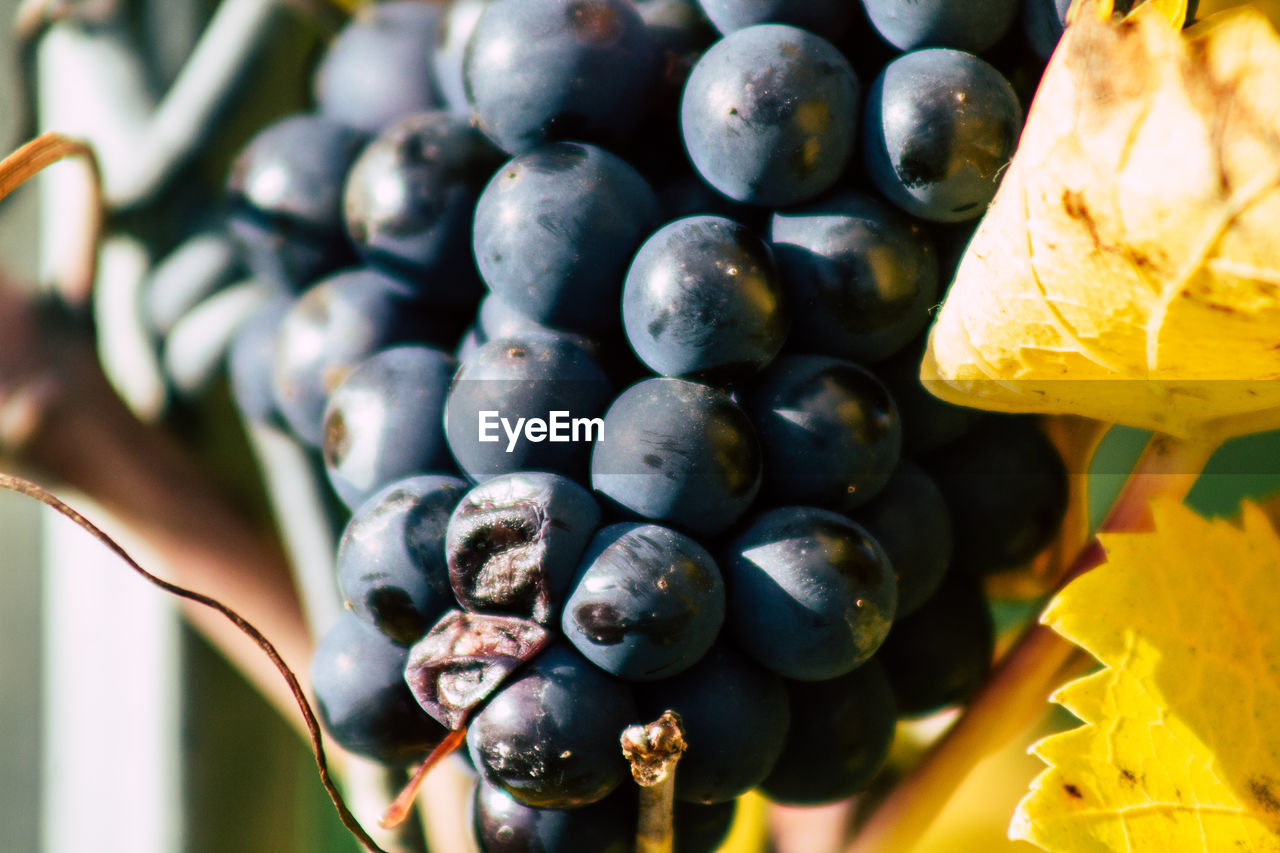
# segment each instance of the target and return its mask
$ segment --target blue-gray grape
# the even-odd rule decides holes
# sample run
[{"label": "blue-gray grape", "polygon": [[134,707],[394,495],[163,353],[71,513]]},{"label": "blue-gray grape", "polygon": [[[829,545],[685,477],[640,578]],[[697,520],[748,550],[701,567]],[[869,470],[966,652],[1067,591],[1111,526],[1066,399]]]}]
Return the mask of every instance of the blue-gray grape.
[{"label": "blue-gray grape", "polygon": [[681,125],[684,142],[693,165],[709,184],[731,199],[775,208],[810,200],[836,183],[853,149],[860,88],[850,64],[830,42],[804,30],[780,24],[761,24],[732,32],[702,55],[690,74],[681,100]]}]

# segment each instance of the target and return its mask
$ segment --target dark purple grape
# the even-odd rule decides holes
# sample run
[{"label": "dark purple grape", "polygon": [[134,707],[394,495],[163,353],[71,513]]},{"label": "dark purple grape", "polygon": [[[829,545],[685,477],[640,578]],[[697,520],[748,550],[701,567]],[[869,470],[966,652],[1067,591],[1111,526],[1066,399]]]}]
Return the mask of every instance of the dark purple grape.
[{"label": "dark purple grape", "polygon": [[735,815],[737,800],[728,800],[723,802],[710,804],[683,802],[677,801],[674,810],[673,823],[675,835],[674,853],[713,853],[719,849],[730,832]]},{"label": "dark purple grape", "polygon": [[477,196],[501,160],[498,152],[464,120],[442,111],[413,114],[384,129],[363,151],[352,166],[344,189],[344,215],[348,233],[367,262],[403,276],[420,279],[419,291],[427,301],[473,306],[483,290],[470,250],[471,224]]},{"label": "dark purple grape", "polygon": [[461,469],[475,482],[520,470],[544,470],[584,480],[593,440],[598,440],[603,427],[599,418],[612,394],[611,383],[591,355],[564,336],[528,333],[489,341],[464,363],[455,377],[446,402],[445,428],[449,446]]},{"label": "dark purple grape", "polygon": [[790,722],[784,681],[748,660],[727,645],[718,644],[692,668],[672,678],[636,686],[642,719],[654,719],[668,709],[680,715],[688,747],[676,769],[676,797],[683,802],[708,804],[728,802],[760,784],[769,773],[782,749]]},{"label": "dark purple grape", "polygon": [[337,581],[346,606],[354,614],[401,645],[409,645],[423,635],[444,612],[455,606],[443,547],[448,519],[466,489],[465,482],[453,476],[425,475],[394,482],[363,503],[349,521],[339,543],[336,560]]},{"label": "dark purple grape", "polygon": [[881,360],[905,346],[926,326],[939,295],[938,255],[924,229],[871,195],[847,191],[818,202],[774,214],[769,234],[778,263],[784,274],[793,311],[792,345],[797,351],[820,353],[865,363]]},{"label": "dark purple grape", "polygon": [[806,29],[830,40],[838,38],[849,26],[854,18],[854,3],[849,0],[698,0],[707,16],[720,32],[727,34],[753,25],[767,23],[788,24]]},{"label": "dark purple grape", "polygon": [[728,622],[736,640],[747,653],[772,671],[795,680],[814,681],[832,679],[851,671],[871,657],[888,633],[896,609],[896,588],[892,567],[880,546],[859,526],[837,513],[809,507],[784,507],[764,513],[730,543],[721,564],[728,593]]},{"label": "dark purple grape", "polygon": [[847,61],[832,44],[804,30],[779,24],[762,24],[735,31],[707,50],[690,74],[681,102],[681,127],[686,148],[698,173],[721,193],[735,200],[775,207],[801,203],[832,187],[843,171],[854,146],[860,85]]},{"label": "dark purple grape", "polygon": [[413,290],[401,281],[364,267],[338,273],[312,285],[286,314],[279,327],[272,383],[279,411],[297,436],[315,447],[322,443],[324,414],[329,395],[361,361],[381,349],[405,342],[444,343],[451,346],[455,319],[422,306]]},{"label": "dark purple grape", "polygon": [[779,273],[768,245],[743,225],[722,217],[696,216],[669,223],[646,240],[636,254],[627,273],[622,296],[622,316],[628,340],[640,359],[657,374],[723,381],[736,379],[755,373],[771,361],[781,348],[791,321]]},{"label": "dark purple grape", "polygon": [[520,155],[501,167],[484,190],[476,207],[473,240],[476,261],[486,285],[516,310],[538,323],[568,330],[590,332],[615,327],[619,321],[617,302],[626,270],[637,247],[661,221],[656,196],[640,174],[620,158],[598,147],[575,143],[556,143]]},{"label": "dark purple grape", "polygon": [[496,0],[481,14],[467,46],[463,66],[465,90],[477,124],[498,146],[515,155],[547,141],[568,138],[610,142],[624,138],[645,119],[661,75],[661,52],[633,5],[625,0]]},{"label": "dark purple grape", "polygon": [[1029,43],[1040,58],[1047,59],[1053,51],[1063,32],[1066,22],[1066,16],[1071,0],[1023,0],[1023,27]]},{"label": "dark purple grape", "polygon": [[473,762],[488,780],[525,805],[546,808],[574,808],[601,800],[631,775],[618,743],[624,728],[640,719],[629,688],[584,660],[570,645],[561,642],[544,652],[507,682],[471,720],[466,738]]},{"label": "dark purple grape", "polygon": [[346,505],[353,510],[389,483],[417,474],[454,472],[455,466],[444,435],[443,415],[445,399],[457,364],[446,352],[431,347],[403,345],[383,350],[360,362],[330,394],[323,421],[323,457],[331,485]]},{"label": "dark purple grape", "polygon": [[876,657],[883,665],[893,690],[899,713],[908,716],[924,715],[947,706],[967,701],[984,682],[991,665],[994,649],[994,623],[978,579],[961,572],[951,572],[931,598],[912,615],[897,621]]},{"label": "dark purple grape", "polygon": [[481,853],[634,853],[636,810],[634,799],[627,791],[619,791],[599,802],[581,808],[567,809],[535,808],[521,804],[500,788],[479,779],[472,799],[472,829]]},{"label": "dark purple grape", "polygon": [[861,0],[874,30],[887,42],[900,50],[907,51],[928,47],[944,47],[973,52],[982,52],[994,45],[1010,29],[1018,10],[1018,0],[970,0],[961,4],[951,0]]},{"label": "dark purple grape", "polygon": [[243,323],[233,339],[228,352],[228,372],[232,393],[239,411],[245,418],[258,423],[276,423],[278,418],[271,378],[278,328],[294,301],[292,297],[280,295],[261,306]]},{"label": "dark purple grape", "polygon": [[341,190],[348,170],[366,141],[364,133],[324,117],[302,114],[285,117],[259,131],[239,153],[232,166],[228,183],[229,230],[246,264],[255,276],[298,291],[316,278],[351,262],[355,255],[342,227]]},{"label": "dark purple grape", "polygon": [[901,446],[901,428],[896,407],[885,387],[867,370],[853,363],[824,356],[785,355],[777,360],[748,392],[747,408],[758,433],[765,460],[763,493],[774,503],[825,506],[844,510],[855,508],[873,497],[889,479],[898,462]]},{"label": "dark purple grape", "polygon": [[723,531],[747,510],[760,488],[761,458],[758,440],[745,413],[726,393],[712,387],[678,379],[644,379],[621,394],[608,409],[604,419],[603,440],[596,443],[591,462],[593,488],[629,513],[707,536]]},{"label": "dark purple grape", "polygon": [[942,491],[952,515],[954,540],[953,566],[967,572],[983,574],[1017,568],[1046,547],[1058,531],[1068,503],[1067,470],[1053,445],[1036,427],[1032,418],[994,417],[985,420],[961,438],[920,460]]},{"label": "dark purple grape", "polygon": [[436,108],[441,102],[435,86],[433,50],[446,8],[445,3],[420,0],[390,0],[363,6],[331,42],[315,69],[313,83],[316,102],[321,113],[328,117],[373,134],[408,115]]},{"label": "dark purple grape", "polygon": [[981,217],[996,191],[1002,172],[1015,150],[1022,126],[1022,108],[1011,85],[994,67],[972,54],[945,48],[928,48],[905,54],[886,66],[869,90],[862,131],[864,163],[872,182],[890,201],[912,215],[937,222],[958,222]]},{"label": "dark purple grape", "polygon": [[446,730],[421,709],[406,686],[403,673],[409,651],[367,625],[355,615],[347,613],[324,634],[316,648],[310,666],[310,675],[318,713],[326,730],[344,749],[389,765],[404,766],[423,759],[445,736]]},{"label": "dark purple grape", "polygon": [[558,620],[561,605],[570,589],[581,556],[601,518],[601,511],[590,493],[570,479],[550,473],[520,472],[494,477],[473,488],[459,503],[449,522],[445,548],[452,586],[459,602],[468,609],[521,616],[549,626]]},{"label": "dark purple grape", "polygon": [[903,452],[911,454],[927,453],[942,447],[957,439],[982,419],[982,413],[977,410],[964,408],[942,401],[928,392],[918,379],[926,339],[922,336],[890,358],[877,364],[875,368],[876,374],[887,387],[899,410],[903,435]]},{"label": "dark purple grape", "polygon": [[960,263],[977,229],[978,222],[973,220],[956,223],[933,223],[931,229],[934,244],[938,251],[938,259],[940,278],[942,284],[941,295],[945,295],[956,275]]},{"label": "dark purple grape", "polygon": [[915,463],[902,459],[888,483],[872,501],[852,515],[853,520],[863,526],[883,549],[893,567],[898,593],[896,618],[901,618],[917,610],[938,588],[950,564],[952,548],[952,525],[946,501],[935,482]]},{"label": "dark purple grape", "polygon": [[791,723],[788,738],[772,771],[761,787],[761,792],[774,801],[798,805],[814,805],[842,800],[866,789],[886,761],[894,735],[897,711],[890,684],[880,664],[874,658],[844,676],[828,681],[787,683]]},{"label": "dark purple grape", "polygon": [[632,681],[649,681],[670,677],[691,667],[711,648],[724,621],[725,587],[713,558],[701,545],[677,531],[651,524],[619,523],[602,529],[588,545],[564,608],[561,624],[564,636],[587,658],[610,674]]}]

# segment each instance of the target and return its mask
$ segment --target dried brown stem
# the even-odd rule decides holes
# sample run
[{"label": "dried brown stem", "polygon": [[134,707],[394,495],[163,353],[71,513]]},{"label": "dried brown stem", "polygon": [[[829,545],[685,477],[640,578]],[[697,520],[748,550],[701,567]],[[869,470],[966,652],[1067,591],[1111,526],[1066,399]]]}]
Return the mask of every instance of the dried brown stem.
[{"label": "dried brown stem", "polygon": [[646,725],[633,725],[624,730],[620,739],[624,757],[630,762],[633,777],[639,786],[639,813],[636,848],[637,853],[672,853],[674,846],[674,799],[676,767],[687,747],[679,715],[669,710],[656,720]]},{"label": "dried brown stem", "polygon": [[[0,449],[41,476],[83,491],[147,544],[176,583],[203,587],[217,600],[235,602],[252,623],[269,627],[284,662],[297,665],[309,659],[311,645],[279,546],[264,537],[210,488],[205,478],[168,436],[136,420],[109,386],[98,365],[89,334],[69,326],[62,315],[40,317],[35,304],[0,283],[0,315],[6,332],[0,344]],[[68,157],[81,157],[87,162],[95,189],[91,227],[81,256],[70,264],[64,291],[87,293],[96,275],[97,246],[102,226],[101,175],[95,153],[86,143],[48,132],[27,143],[0,162],[0,200],[47,166]],[[203,607],[188,610],[193,624],[210,638],[296,726],[291,698],[256,645],[218,615]]]},{"label": "dried brown stem", "polygon": [[[999,664],[958,721],[876,809],[845,852],[910,851],[977,761],[1021,732],[1042,716],[1063,669],[1072,666],[1074,656],[1083,654],[1044,625],[1032,625]],[[1102,525],[1099,532],[1138,531],[1151,529],[1149,501],[1158,495],[1184,499],[1217,445],[1158,436],[1151,439]],[[1091,539],[1062,579],[1063,584],[1101,564],[1106,556],[1097,538]]]},{"label": "dried brown stem", "polygon": [[417,795],[431,770],[452,753],[463,743],[466,733],[465,727],[450,731],[439,745],[433,750],[416,770],[404,788],[386,810],[379,822],[384,829],[392,829],[402,824],[412,814]]},{"label": "dried brown stem", "polygon": [[35,483],[13,475],[0,473],[0,487],[35,499],[63,515],[88,532],[146,580],[165,591],[208,610],[224,619],[249,640],[263,653],[286,684],[292,699],[303,718],[312,747],[322,784],[329,795],[344,825],[371,853],[385,853],[363,829],[348,808],[330,773],[319,722],[305,694],[302,684],[274,646],[260,630],[233,609],[217,599],[156,576],[144,568],[113,538],[74,509]]},{"label": "dried brown stem", "polygon": [[[295,589],[278,542],[264,535],[222,498],[176,443],[166,433],[137,421],[110,388],[97,365],[94,348],[86,333],[66,328],[55,316],[39,323],[31,306],[13,292],[0,287],[0,325],[9,333],[0,340],[0,446],[18,464],[42,479],[85,493],[113,518],[113,530],[147,550],[147,561],[158,566],[163,575],[232,605],[267,635],[304,685],[312,646]],[[307,736],[306,719],[298,714],[294,696],[258,647],[214,611],[184,603],[184,615],[268,699],[285,721]],[[395,849],[420,849],[410,843],[390,845]],[[22,417],[4,418],[6,410],[22,412]],[[346,756],[339,751],[332,759],[345,763]]]},{"label": "dried brown stem", "polygon": [[87,167],[90,190],[89,210],[84,211],[87,220],[84,242],[64,260],[60,261],[59,270],[55,275],[57,290],[75,301],[82,301],[91,290],[97,272],[97,252],[105,220],[105,211],[102,190],[102,177],[96,153],[88,144],[50,131],[37,137],[19,148],[0,162],[0,200],[45,168],[65,158],[76,157],[83,159]]},{"label": "dried brown stem", "polygon": [[[280,546],[253,526],[210,485],[207,478],[166,433],[137,421],[115,394],[98,368],[92,342],[48,319],[38,323],[34,311],[13,294],[0,292],[0,313],[6,320],[6,339],[0,346],[0,401],[30,400],[21,420],[25,428],[5,436],[13,460],[40,480],[60,484],[88,495],[119,524],[111,530],[132,542],[142,543],[165,576],[178,584],[197,587],[219,600],[231,603],[250,621],[270,633],[284,660],[296,671],[305,672],[312,645]],[[226,655],[293,725],[300,724],[290,696],[256,645],[216,614],[204,608],[185,608],[192,624]]]}]

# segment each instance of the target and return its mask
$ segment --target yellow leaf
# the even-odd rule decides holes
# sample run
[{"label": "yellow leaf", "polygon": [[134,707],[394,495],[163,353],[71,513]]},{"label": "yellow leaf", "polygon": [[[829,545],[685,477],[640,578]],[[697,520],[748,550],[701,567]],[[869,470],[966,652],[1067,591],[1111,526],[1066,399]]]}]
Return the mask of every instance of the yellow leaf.
[{"label": "yellow leaf", "polygon": [[1041,740],[1033,749],[1048,765],[1016,813],[1009,835],[1052,851],[1177,851],[1280,851],[1280,539],[1259,507],[1245,505],[1242,528],[1222,520],[1206,521],[1175,501],[1164,500],[1152,506],[1156,532],[1103,535],[1108,563],[1070,583],[1052,602],[1042,621],[1101,660],[1104,669],[1064,686],[1054,698],[1086,723],[1082,727]]},{"label": "yellow leaf", "polygon": [[[1188,5],[1187,0],[1140,0],[1140,4],[1153,7],[1168,24],[1176,30],[1181,29],[1187,19]],[[1102,19],[1110,18],[1113,12],[1114,6],[1113,0],[1101,0],[1098,4],[1098,16]],[[1136,5],[1130,14],[1136,14]]]},{"label": "yellow leaf", "polygon": [[1069,413],[1185,436],[1221,437],[1280,426],[1280,381],[1280,337],[1280,84],[1280,39],[1262,14],[1248,7],[1234,8],[1178,33],[1159,6],[1146,2],[1123,21],[1099,19],[1097,0],[1085,0],[1042,77],[1018,150],[990,209],[973,238],[930,339],[921,375],[932,392],[951,402],[1004,411]]},{"label": "yellow leaf", "polygon": [[754,790],[739,797],[729,834],[718,849],[716,853],[763,853],[768,847],[769,830],[767,820],[767,801]]},{"label": "yellow leaf", "polygon": [[1187,17],[1188,7],[1187,0],[1146,0],[1150,5],[1156,8],[1169,25],[1176,30],[1181,29]]}]

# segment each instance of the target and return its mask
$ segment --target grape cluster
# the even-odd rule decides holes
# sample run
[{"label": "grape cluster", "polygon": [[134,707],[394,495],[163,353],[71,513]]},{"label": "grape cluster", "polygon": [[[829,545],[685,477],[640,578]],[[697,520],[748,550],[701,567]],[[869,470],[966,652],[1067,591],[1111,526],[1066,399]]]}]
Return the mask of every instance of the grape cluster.
[{"label": "grape cluster", "polygon": [[[753,788],[783,803],[828,803],[865,789],[886,759],[897,719],[965,701],[986,674],[994,639],[981,577],[1025,563],[1052,538],[1066,508],[1063,464],[1031,421],[960,411],[928,396],[916,378],[925,329],[974,223],[991,199],[1019,136],[1024,108],[1009,78],[1033,82],[1041,67],[1009,0],[976,3],[812,0],[412,0],[368,5],[333,41],[315,71],[315,109],[263,128],[238,157],[229,180],[229,228],[249,269],[280,292],[241,328],[231,354],[232,387],[246,416],[283,427],[320,453],[337,498],[352,512],[337,553],[338,584],[350,611],[318,645],[311,673],[328,731],[348,749],[397,766],[421,761],[450,729],[466,728],[467,754],[478,775],[472,823],[484,851],[632,850],[636,802],[618,740],[623,727],[677,711],[689,746],[677,769],[677,850],[713,850],[729,824],[735,798]],[[1037,51],[1065,4],[1030,2]]]}]

